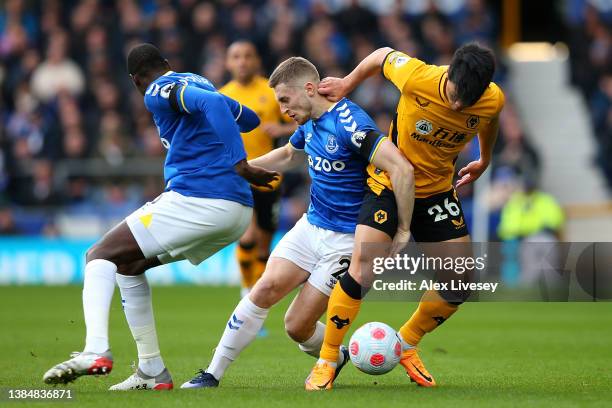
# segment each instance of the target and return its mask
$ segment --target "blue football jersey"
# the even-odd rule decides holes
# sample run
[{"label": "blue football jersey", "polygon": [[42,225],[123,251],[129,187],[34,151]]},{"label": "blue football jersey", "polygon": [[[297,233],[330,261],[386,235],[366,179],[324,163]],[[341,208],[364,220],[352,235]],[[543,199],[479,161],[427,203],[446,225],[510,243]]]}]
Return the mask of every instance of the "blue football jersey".
[{"label": "blue football jersey", "polygon": [[237,121],[245,118],[244,110],[249,110],[232,99],[220,94],[208,80],[196,74],[169,71],[152,82],[146,91],[144,98],[145,106],[152,114],[163,145],[167,150],[164,171],[166,191],[171,190],[187,196],[224,199],[250,206],[254,205],[249,183],[236,173],[233,166],[246,157]]},{"label": "blue football jersey", "polygon": [[[291,137],[289,142],[297,149],[303,149],[307,156],[310,176],[312,180],[310,192],[311,201],[307,214],[308,221],[312,224],[329,230],[346,233],[354,233],[360,208],[365,192],[367,174],[366,168],[383,138],[371,117],[356,104],[345,98],[334,105],[318,119],[309,121],[299,127]],[[367,151],[364,151],[366,137],[376,138],[367,144]]]}]

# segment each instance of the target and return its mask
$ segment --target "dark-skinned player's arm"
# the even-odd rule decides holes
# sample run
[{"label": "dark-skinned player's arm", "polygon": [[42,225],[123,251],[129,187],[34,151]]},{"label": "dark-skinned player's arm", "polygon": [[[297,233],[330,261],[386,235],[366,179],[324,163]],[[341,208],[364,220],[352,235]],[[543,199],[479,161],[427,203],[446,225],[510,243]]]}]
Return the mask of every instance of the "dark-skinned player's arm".
[{"label": "dark-skinned player's arm", "polygon": [[456,184],[456,188],[473,182],[478,179],[487,168],[491,161],[493,150],[497,137],[499,126],[499,118],[497,115],[489,124],[481,129],[478,136],[480,151],[480,156],[479,160],[473,161],[468,164],[458,172],[459,179]]},{"label": "dark-skinned player's arm", "polygon": [[400,252],[407,244],[410,238],[410,227],[414,205],[415,195],[415,191],[414,170],[412,165],[395,145],[385,137],[380,143],[377,149],[372,154],[370,161],[374,166],[385,171],[389,176],[392,186],[398,209],[398,229],[393,239],[390,255],[394,255]]},{"label": "dark-skinned player's arm", "polygon": [[376,50],[362,60],[352,72],[343,78],[328,77],[323,79],[319,84],[318,89],[319,93],[326,96],[331,101],[338,101],[343,97],[347,95],[351,92],[361,83],[368,78],[380,72],[381,67],[388,54],[395,50],[387,46]]}]

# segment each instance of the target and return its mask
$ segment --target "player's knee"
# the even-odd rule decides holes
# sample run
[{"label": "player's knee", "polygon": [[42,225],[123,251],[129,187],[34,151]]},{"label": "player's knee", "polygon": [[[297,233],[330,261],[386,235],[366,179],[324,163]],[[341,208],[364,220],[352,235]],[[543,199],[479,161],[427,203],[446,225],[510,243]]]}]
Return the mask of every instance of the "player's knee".
[{"label": "player's knee", "polygon": [[117,254],[117,248],[103,241],[99,241],[87,250],[86,255],[86,261],[89,262],[96,259],[102,259],[107,260],[116,264],[120,264]]},{"label": "player's knee", "polygon": [[285,330],[290,338],[294,341],[298,343],[302,343],[309,339],[312,334],[313,329],[313,325],[306,320],[294,313],[289,310],[285,315]]},{"label": "player's knee", "polygon": [[103,245],[99,242],[97,242],[88,249],[86,253],[86,261],[89,262],[96,259],[106,259]]},{"label": "player's knee", "polygon": [[312,327],[304,324],[304,320],[293,314],[288,312],[285,316],[284,321],[285,326],[285,330],[287,334],[290,338],[296,342],[301,343],[308,340]]},{"label": "player's knee", "polygon": [[368,288],[371,287],[374,278],[373,269],[374,257],[366,251],[362,251],[355,257],[351,260],[351,264],[348,271],[351,277],[360,285],[364,288]]},{"label": "player's knee", "polygon": [[240,239],[239,241],[239,245],[245,248],[249,248],[249,249],[254,247],[257,245],[256,238],[255,229],[249,226]]},{"label": "player's knee", "polygon": [[258,281],[249,294],[249,296],[252,302],[259,307],[264,308],[269,308],[277,302],[280,295],[280,289],[279,285],[275,280],[262,278]]},{"label": "player's knee", "polygon": [[117,274],[123,275],[126,276],[136,276],[141,274],[145,271],[141,265],[131,264],[119,264],[117,267]]}]

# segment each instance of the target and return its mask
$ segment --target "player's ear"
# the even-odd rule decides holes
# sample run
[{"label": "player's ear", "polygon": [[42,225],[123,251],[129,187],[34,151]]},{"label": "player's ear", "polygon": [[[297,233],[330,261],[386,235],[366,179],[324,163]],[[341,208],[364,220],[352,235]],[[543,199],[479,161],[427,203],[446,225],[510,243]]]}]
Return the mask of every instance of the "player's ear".
[{"label": "player's ear", "polygon": [[317,92],[317,87],[311,82],[306,82],[304,86],[304,88],[306,92],[309,97],[313,97]]},{"label": "player's ear", "polygon": [[136,74],[132,75],[131,73],[130,76],[132,80],[138,89],[139,88],[140,88],[142,83],[139,76]]}]

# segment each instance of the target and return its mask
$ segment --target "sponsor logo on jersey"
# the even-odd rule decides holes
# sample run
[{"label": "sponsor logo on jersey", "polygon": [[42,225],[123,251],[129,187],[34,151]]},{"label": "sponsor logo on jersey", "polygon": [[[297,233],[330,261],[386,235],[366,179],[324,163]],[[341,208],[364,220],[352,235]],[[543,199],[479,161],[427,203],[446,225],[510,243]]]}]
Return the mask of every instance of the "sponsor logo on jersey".
[{"label": "sponsor logo on jersey", "polygon": [[308,154],[308,163],[310,167],[317,171],[330,172],[335,171],[339,172],[344,170],[346,166],[344,162],[339,160],[335,160],[331,161],[325,158],[322,158],[318,156],[313,157]]},{"label": "sponsor logo on jersey", "polygon": [[411,137],[417,141],[426,143],[434,147],[443,148],[454,148],[465,142],[469,135],[467,133],[455,131],[441,127],[439,127],[434,131],[429,134],[422,134],[419,130],[419,120],[416,127],[417,131],[412,133]]},{"label": "sponsor logo on jersey", "polygon": [[358,131],[353,133],[351,137],[351,141],[357,148],[361,148],[363,140],[365,139],[366,135],[366,133],[362,131]]},{"label": "sponsor logo on jersey", "polygon": [[431,122],[427,120],[423,119],[417,121],[415,126],[418,133],[422,135],[427,135],[432,132],[433,128],[433,126]]},{"label": "sponsor logo on jersey", "polygon": [[328,153],[334,153],[338,151],[339,147],[338,142],[337,144],[336,136],[332,134],[329,134],[327,140],[327,144],[326,142],[325,148]]}]

